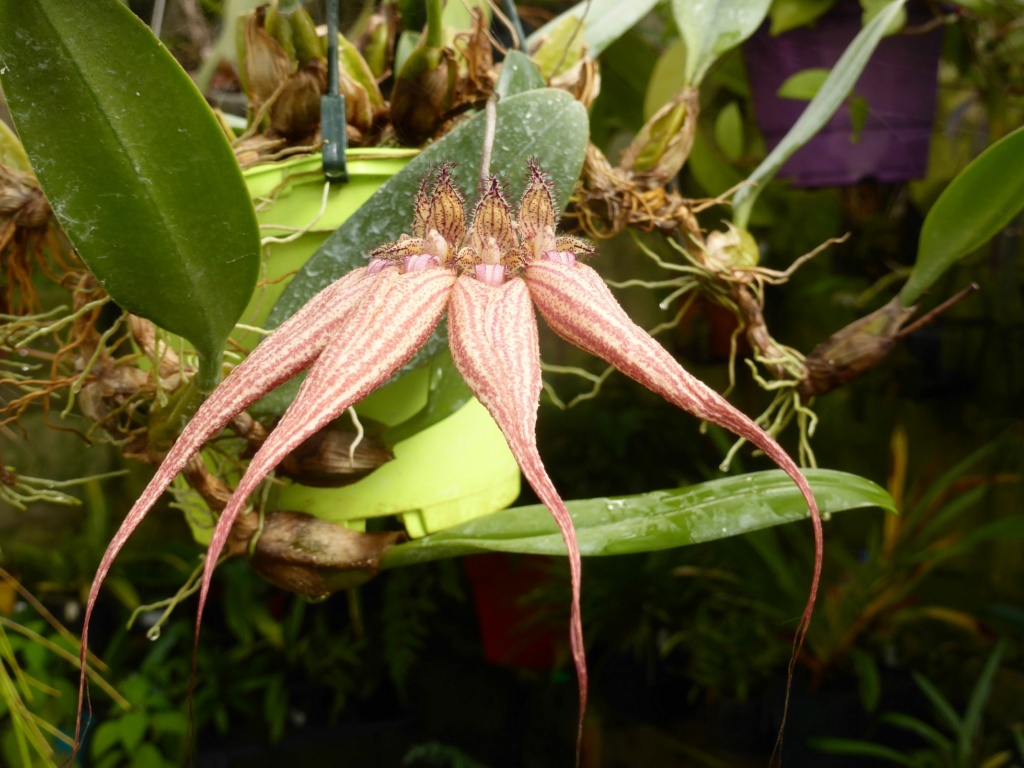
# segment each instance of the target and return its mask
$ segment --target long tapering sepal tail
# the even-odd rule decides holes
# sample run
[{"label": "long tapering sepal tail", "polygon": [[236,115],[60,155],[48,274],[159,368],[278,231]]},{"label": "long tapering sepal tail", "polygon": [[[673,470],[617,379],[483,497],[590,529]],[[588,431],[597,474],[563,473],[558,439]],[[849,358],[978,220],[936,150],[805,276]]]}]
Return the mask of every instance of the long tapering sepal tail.
[{"label": "long tapering sepal tail", "polygon": [[425,268],[405,273],[390,267],[377,274],[371,290],[366,291],[360,303],[349,315],[345,325],[321,353],[284,416],[253,458],[217,523],[208,548],[197,611],[196,638],[216,563],[238,515],[245,507],[247,498],[261,481],[295,448],[386,381],[424,344],[445,311],[455,275],[453,270],[431,265]]},{"label": "long tapering sepal tail", "polygon": [[571,343],[601,358],[670,402],[700,418],[730,430],[759,448],[794,480],[808,504],[814,530],[816,549],[814,572],[809,596],[796,636],[796,653],[801,647],[813,610],[820,578],[823,543],[819,510],[807,480],[797,466],[777,442],[755,423],[716,392],[687,372],[664,347],[629,318],[597,272],[566,254],[556,253],[534,261],[525,269],[524,278],[536,306],[553,331]]},{"label": "long tapering sepal tail", "polygon": [[78,712],[75,742],[79,740],[84,699],[87,682],[85,662],[88,648],[88,632],[92,614],[99,592],[113,562],[131,535],[173,480],[207,441],[227,425],[230,420],[261,397],[310,366],[348,317],[366,289],[366,267],[361,267],[323,289],[254,349],[224,380],[202,404],[169,451],[149,483],[124,519],[108,546],[98,567],[86,602],[80,652],[81,663]]},{"label": "long tapering sepal tail", "polygon": [[528,482],[552,514],[562,534],[569,556],[572,598],[570,637],[579,688],[579,712],[577,734],[577,755],[580,747],[588,686],[580,604],[581,558],[571,517],[546,471],[537,448],[535,432],[540,393],[542,385],[536,320],[529,294],[522,280],[516,279],[493,286],[466,274],[457,280],[449,305],[449,340],[453,359],[459,371],[480,402],[486,407],[502,431]]}]

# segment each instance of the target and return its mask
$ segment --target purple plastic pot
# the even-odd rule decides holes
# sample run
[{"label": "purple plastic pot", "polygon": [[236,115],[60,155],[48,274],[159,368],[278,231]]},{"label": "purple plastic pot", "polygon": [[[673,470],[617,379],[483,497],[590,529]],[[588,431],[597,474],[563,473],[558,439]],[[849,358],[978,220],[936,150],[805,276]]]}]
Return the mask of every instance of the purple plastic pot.
[{"label": "purple plastic pot", "polygon": [[[856,142],[848,108],[845,104],[810,142],[795,153],[780,170],[779,176],[803,187],[849,185],[867,177],[889,183],[922,177],[926,170],[937,92],[937,71],[943,33],[940,27],[923,34],[894,36],[882,40],[850,95],[866,100],[869,115],[860,137]],[[743,46],[756,116],[769,150],[775,147],[805,109],[808,102],[777,97],[777,92],[784,81],[797,72],[813,68],[831,69],[861,28],[860,4],[843,0],[811,28],[800,28],[772,37],[766,24]],[[910,8],[908,26],[917,26],[931,18],[926,8]]]}]

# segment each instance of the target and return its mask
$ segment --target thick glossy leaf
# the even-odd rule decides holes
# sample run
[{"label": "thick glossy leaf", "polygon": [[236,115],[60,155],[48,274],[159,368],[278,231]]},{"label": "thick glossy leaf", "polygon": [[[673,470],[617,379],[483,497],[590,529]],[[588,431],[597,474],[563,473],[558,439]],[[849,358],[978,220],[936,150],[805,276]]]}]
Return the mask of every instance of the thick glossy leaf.
[{"label": "thick glossy leaf", "polygon": [[672,8],[676,23],[686,45],[685,79],[688,85],[699,85],[709,68],[718,58],[744,41],[759,27],[767,15],[771,0],[672,0]]},{"label": "thick glossy leaf", "polygon": [[[587,556],[625,554],[671,548],[727,537],[808,517],[807,507],[793,481],[781,471],[774,470],[711,481],[685,488],[616,499],[597,498],[566,503],[574,522],[581,553]],[[497,551],[552,555],[564,554],[564,544],[550,513],[541,504],[500,511],[392,548],[385,557],[385,568],[487,551]],[[878,507],[895,513],[895,503],[883,489],[862,477],[831,470],[806,470],[823,515],[856,508]]]},{"label": "thick glossy leaf", "polygon": [[190,340],[201,357],[201,386],[209,389],[217,382],[222,346],[253,291],[259,265],[259,235],[255,215],[239,170],[226,139],[197,88],[148,28],[117,0],[70,3],[59,0],[0,0],[0,75],[14,121],[36,173],[58,219],[90,269],[120,306]]},{"label": "thick glossy leaf", "polygon": [[905,308],[915,304],[943,273],[958,260],[981,246],[1009,223],[1024,207],[1024,128],[1019,128],[988,148],[952,180],[929,211],[922,228],[917,259],[908,281],[901,291],[900,300]]},{"label": "thick glossy leaf", "polygon": [[747,179],[749,183],[740,189],[733,198],[734,207],[733,224],[742,229],[747,228],[752,208],[763,186],[770,181],[789,157],[815,135],[842,105],[892,22],[902,11],[905,0],[894,0],[861,30],[841,56],[820,89],[788,133]]},{"label": "thick glossy leaf", "polygon": [[[268,321],[269,327],[275,327],[289,317],[313,295],[332,281],[364,263],[367,251],[408,231],[411,226],[414,196],[423,178],[436,166],[445,162],[455,163],[463,188],[470,193],[476,189],[483,141],[484,115],[478,114],[430,146],[378,190],[370,199],[330,236],[294,278],[272,311]],[[491,166],[493,172],[507,179],[510,199],[517,200],[522,191],[527,160],[534,156],[555,182],[557,202],[564,207],[581,169],[588,135],[588,122],[585,109],[566,92],[546,88],[522,93],[500,101],[497,107],[497,124]]]},{"label": "thick glossy leaf", "polygon": [[583,20],[583,33],[589,55],[595,58],[654,8],[658,0],[584,0],[533,32],[527,39],[526,50],[531,50],[543,40],[545,36],[565,18],[571,16]]},{"label": "thick glossy leaf", "polygon": [[519,93],[542,88],[545,86],[545,81],[537,65],[521,52],[516,50],[510,50],[503,61],[497,82],[495,86],[495,92],[500,98],[504,99]]}]

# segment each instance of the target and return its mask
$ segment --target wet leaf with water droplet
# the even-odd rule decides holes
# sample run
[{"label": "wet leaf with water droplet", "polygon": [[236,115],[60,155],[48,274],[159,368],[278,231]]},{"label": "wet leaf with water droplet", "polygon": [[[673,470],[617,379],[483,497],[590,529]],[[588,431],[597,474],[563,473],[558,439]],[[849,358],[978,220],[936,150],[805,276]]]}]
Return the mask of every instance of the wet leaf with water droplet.
[{"label": "wet leaf with water droplet", "polygon": [[[599,498],[566,502],[575,526],[581,553],[589,556],[636,553],[677,547],[729,536],[807,518],[807,505],[791,478],[779,469],[716,480],[676,490],[659,491],[618,499]],[[500,511],[389,549],[382,567],[389,568],[486,551],[555,555],[565,554],[563,540],[549,512],[542,504]],[[895,503],[886,491],[869,480],[844,472],[814,469],[805,471],[823,514],[874,506],[895,513]]]}]

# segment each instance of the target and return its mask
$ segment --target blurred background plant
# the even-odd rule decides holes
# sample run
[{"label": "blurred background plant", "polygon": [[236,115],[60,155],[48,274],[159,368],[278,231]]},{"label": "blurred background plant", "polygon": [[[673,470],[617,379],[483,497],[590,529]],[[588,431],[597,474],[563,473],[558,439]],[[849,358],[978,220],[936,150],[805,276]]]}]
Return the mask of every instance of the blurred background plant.
[{"label": "blurred background plant", "polygon": [[[584,162],[562,224],[600,241],[601,268],[629,311],[695,372],[783,440],[805,463],[852,472],[885,485],[901,515],[838,515],[828,523],[823,597],[801,656],[782,758],[789,765],[1016,765],[1023,712],[1022,405],[1021,183],[1003,172],[1022,158],[1024,7],[1019,0],[892,4],[787,0],[744,4],[731,23],[700,15],[697,2],[590,2],[561,17],[564,6],[400,2],[342,7],[338,89],[345,97],[344,141],[362,150],[441,142],[497,91],[503,102],[545,84],[568,92],[589,110]],[[8,765],[58,764],[73,714],[74,649],[50,614],[77,630],[81,599],[112,530],[190,405],[185,385],[205,363],[149,321],[127,316],[109,297],[71,223],[55,215],[16,137],[0,122],[0,251],[3,261],[0,405],[0,545],[7,570],[0,624],[4,677],[0,745]],[[282,760],[346,760],[370,765],[563,765],[569,763],[573,686],[566,672],[564,563],[554,558],[516,609],[532,627],[552,628],[551,667],[486,662],[467,572],[450,560],[394,570],[317,606],[270,586],[237,559],[223,564],[199,652],[200,684],[194,699],[198,765],[277,765]],[[806,526],[784,526],[686,547],[585,561],[584,613],[594,679],[586,765],[763,765],[778,731],[791,638],[809,583],[814,556]],[[330,78],[321,2],[130,2],[207,94],[242,169],[296,161],[321,147],[320,104]],[[178,765],[187,751],[190,626],[187,610],[161,614],[196,568],[195,530],[170,510],[147,521],[112,574],[95,639],[112,692],[92,695],[95,726],[80,760],[87,765]],[[565,499],[683,487],[767,465],[714,427],[701,430],[648,393],[545,338],[548,390],[539,423],[541,450]],[[922,74],[937,74],[924,177],[898,180],[872,169],[829,185],[801,186],[797,150],[818,134],[838,143],[842,158],[903,126],[856,78],[862,67],[908,40],[931,36],[938,59]],[[776,90],[810,118],[772,138],[755,91],[760,46],[791,33],[822,38],[838,16],[855,23],[830,60],[799,70]],[[190,477],[194,502],[211,510],[260,428],[249,422],[221,441]],[[374,445],[360,474],[391,458],[387,428],[369,425]],[[350,239],[350,267],[371,244],[358,220],[333,240]],[[282,304],[294,308],[328,260],[313,261]],[[229,360],[252,346],[243,327],[226,347]],[[961,176],[973,159],[1005,138],[981,170]],[[317,228],[315,207],[284,238]],[[252,268],[262,290],[277,283],[262,264]],[[944,303],[973,282],[980,288],[950,307]],[[404,200],[416,183],[400,181],[390,194]],[[467,153],[463,175],[471,180],[480,157]],[[188,317],[177,331],[199,347]],[[523,135],[518,152],[546,152]],[[351,446],[352,429],[338,425],[339,443]],[[352,473],[325,454],[330,473]]]}]

